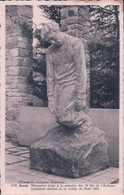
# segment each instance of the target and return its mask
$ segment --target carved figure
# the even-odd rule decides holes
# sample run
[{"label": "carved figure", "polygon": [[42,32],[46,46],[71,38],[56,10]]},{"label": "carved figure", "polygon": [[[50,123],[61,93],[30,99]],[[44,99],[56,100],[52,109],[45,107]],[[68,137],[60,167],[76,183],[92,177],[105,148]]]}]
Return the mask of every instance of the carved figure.
[{"label": "carved figure", "polygon": [[48,106],[51,112],[55,114],[56,120],[61,125],[71,128],[81,128],[85,132],[90,128],[92,124],[92,120],[87,115],[84,111],[86,107],[86,65],[84,49],[82,41],[79,39],[66,34],[60,31],[58,24],[54,22],[51,22],[44,25],[41,32],[41,36],[44,41],[51,43],[51,46],[47,49],[46,53],[47,69],[47,86],[48,102]]},{"label": "carved figure", "polygon": [[51,43],[52,44],[48,49],[46,53],[47,65],[47,84],[48,100],[48,104],[50,111],[54,113],[57,121],[60,125],[50,129],[41,139],[33,144],[30,149],[30,157],[31,159],[30,168],[61,176],[72,178],[76,178],[84,176],[104,169],[109,166],[108,160],[106,134],[98,128],[92,125],[91,119],[87,116],[85,112],[86,104],[86,65],[85,61],[84,48],[82,43],[80,39],[73,37],[61,32],[57,24],[53,22],[45,24],[42,30],[42,39]]}]

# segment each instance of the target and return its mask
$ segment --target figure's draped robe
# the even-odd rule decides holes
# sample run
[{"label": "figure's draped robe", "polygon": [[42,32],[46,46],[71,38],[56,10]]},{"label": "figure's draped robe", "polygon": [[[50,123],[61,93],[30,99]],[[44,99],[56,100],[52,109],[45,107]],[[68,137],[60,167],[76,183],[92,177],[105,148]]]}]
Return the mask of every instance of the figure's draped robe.
[{"label": "figure's draped robe", "polygon": [[54,98],[55,106],[55,113],[56,121],[62,125],[64,125],[70,127],[77,127],[83,124],[85,125],[85,123],[88,117],[83,111],[77,112],[75,109],[74,104],[75,106],[75,101],[80,100],[86,99],[86,66],[84,50],[83,44],[81,40],[79,39],[65,34],[64,40],[61,46],[57,48],[53,46],[50,46],[47,50],[46,54],[47,64],[47,89],[48,101],[53,100]]}]

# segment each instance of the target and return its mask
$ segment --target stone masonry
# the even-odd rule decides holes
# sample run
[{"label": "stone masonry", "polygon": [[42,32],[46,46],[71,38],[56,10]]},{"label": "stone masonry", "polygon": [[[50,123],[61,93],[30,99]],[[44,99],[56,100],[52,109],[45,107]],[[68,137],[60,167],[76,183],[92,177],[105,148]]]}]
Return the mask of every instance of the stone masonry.
[{"label": "stone masonry", "polygon": [[[19,107],[23,105],[31,105],[32,103],[32,90],[31,85],[28,85],[28,75],[30,72],[32,68],[32,59],[33,55],[32,54],[32,33],[31,35],[33,11],[32,6],[19,6],[15,5],[13,6],[9,5],[7,6],[6,7],[6,131],[7,135],[11,137],[11,141],[12,140],[16,142],[18,140],[19,130]],[[25,26],[25,29],[27,25],[28,26],[28,30],[25,34],[24,28]]]},{"label": "stone masonry", "polygon": [[90,34],[89,36],[90,28],[90,17],[89,10],[88,6],[63,6],[61,10],[61,30],[66,33],[79,38],[83,41],[85,52],[86,59],[87,73],[87,101],[89,105],[90,91],[90,57],[88,49],[88,44],[90,40]]}]

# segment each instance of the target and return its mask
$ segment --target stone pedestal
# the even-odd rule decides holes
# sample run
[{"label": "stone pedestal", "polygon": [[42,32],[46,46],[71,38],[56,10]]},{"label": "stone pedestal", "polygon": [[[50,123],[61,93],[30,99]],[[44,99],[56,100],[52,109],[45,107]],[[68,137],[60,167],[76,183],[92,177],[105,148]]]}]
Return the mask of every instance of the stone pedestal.
[{"label": "stone pedestal", "polygon": [[36,142],[31,146],[30,151],[30,168],[49,173],[61,176],[63,176],[71,178],[76,178],[88,175],[88,174],[96,172],[102,169],[104,169],[108,167],[107,144],[106,140],[106,136],[104,132],[100,130],[96,127],[92,127],[88,132],[84,133],[81,130],[77,129],[68,129],[64,127],[60,126],[58,126],[48,131],[48,133],[37,142]]}]

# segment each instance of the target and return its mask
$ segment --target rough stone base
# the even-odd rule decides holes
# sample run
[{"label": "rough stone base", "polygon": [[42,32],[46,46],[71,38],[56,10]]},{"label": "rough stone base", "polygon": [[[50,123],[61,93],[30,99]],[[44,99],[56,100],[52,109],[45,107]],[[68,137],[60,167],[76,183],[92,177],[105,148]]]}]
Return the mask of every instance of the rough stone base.
[{"label": "rough stone base", "polygon": [[64,127],[57,126],[57,127],[52,129],[43,137],[37,142],[36,142],[31,146],[30,151],[30,169],[34,169],[48,173],[51,173],[56,175],[74,178],[85,176],[91,173],[93,173],[106,168],[108,167],[107,144],[106,140],[106,136],[104,132],[100,130],[96,127],[92,127],[89,131],[83,134],[81,130],[73,129],[68,129]]}]

